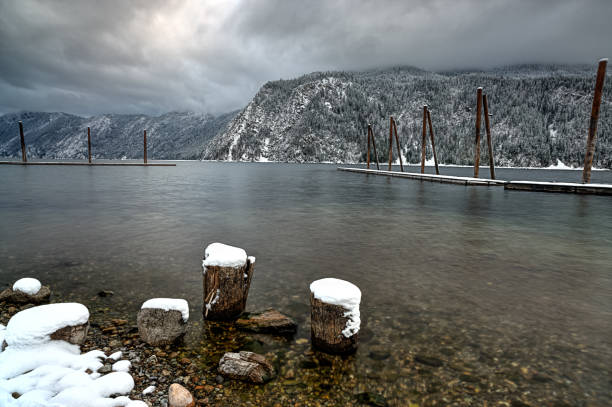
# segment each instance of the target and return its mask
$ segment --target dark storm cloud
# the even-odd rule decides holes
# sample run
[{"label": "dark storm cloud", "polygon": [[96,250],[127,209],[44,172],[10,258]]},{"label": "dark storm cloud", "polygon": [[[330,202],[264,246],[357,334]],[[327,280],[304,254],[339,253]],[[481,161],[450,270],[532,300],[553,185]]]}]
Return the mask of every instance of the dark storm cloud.
[{"label": "dark storm cloud", "polygon": [[591,63],[611,53],[612,23],[612,0],[399,0],[395,1],[345,0],[176,1],[160,0],[125,1],[7,0],[0,3],[0,112],[19,110],[65,111],[82,114],[106,112],[134,112],[157,113],[171,110],[222,111],[242,107],[265,81],[292,77],[315,70],[358,69],[404,64],[430,69],[478,68],[526,62]]}]

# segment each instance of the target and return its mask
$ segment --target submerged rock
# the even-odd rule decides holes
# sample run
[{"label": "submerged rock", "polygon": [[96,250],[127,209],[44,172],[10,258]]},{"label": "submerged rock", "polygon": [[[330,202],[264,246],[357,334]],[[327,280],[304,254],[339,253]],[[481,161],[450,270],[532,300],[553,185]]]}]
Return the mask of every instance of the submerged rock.
[{"label": "submerged rock", "polygon": [[195,402],[194,398],[190,392],[186,388],[181,385],[177,383],[174,383],[169,386],[168,395],[168,399],[169,407],[195,407]]},{"label": "submerged rock", "polygon": [[274,376],[274,369],[264,356],[251,352],[242,351],[238,353],[225,353],[219,363],[219,372],[224,376],[233,379],[245,381],[260,384],[267,382]]},{"label": "submerged rock", "polygon": [[260,333],[267,333],[283,335],[293,334],[297,332],[297,323],[291,318],[273,309],[269,309],[262,312],[247,313],[243,313],[236,322],[238,328],[249,331]]}]

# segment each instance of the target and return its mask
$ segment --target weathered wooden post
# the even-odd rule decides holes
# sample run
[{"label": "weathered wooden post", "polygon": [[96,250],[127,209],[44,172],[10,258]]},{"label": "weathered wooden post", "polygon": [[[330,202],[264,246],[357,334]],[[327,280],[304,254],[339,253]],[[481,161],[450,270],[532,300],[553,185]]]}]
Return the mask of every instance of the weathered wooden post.
[{"label": "weathered wooden post", "polygon": [[606,72],[606,70],[608,59],[604,58],[599,61],[597,76],[595,87],[589,128],[583,172],[583,183],[590,183],[592,165],[595,149],[597,124],[599,116],[602,94]]},{"label": "weathered wooden post", "polygon": [[243,249],[219,243],[213,243],[206,247],[203,262],[203,269],[204,279],[203,283],[204,309],[204,318],[214,320],[229,320],[238,316],[244,311],[255,264],[255,257],[247,255]]},{"label": "weathered wooden post", "polygon": [[329,353],[345,354],[354,352],[358,345],[358,334],[360,327],[360,313],[359,308],[361,297],[361,292],[359,288],[350,282],[333,278],[326,278],[312,282],[310,286],[311,318],[311,339],[314,347]]},{"label": "weathered wooden post", "polygon": [[393,126],[396,143],[400,165],[400,169],[402,173],[403,171],[403,165],[401,153],[401,150],[398,136],[396,123],[394,119],[391,117],[392,122]]},{"label": "weathered wooden post", "polygon": [[144,164],[147,164],[147,139],[146,130],[144,130]]},{"label": "weathered wooden post", "polygon": [[392,154],[393,134],[393,119],[394,118],[390,117],[390,121],[389,140],[389,156],[388,171],[392,171]]},{"label": "weathered wooden post", "polygon": [[374,153],[376,161],[377,169],[378,170],[380,170],[379,163],[375,142],[375,138],[372,130],[369,124],[368,129],[371,135],[371,139]]},{"label": "weathered wooden post", "polygon": [[476,130],[475,149],[474,172],[474,177],[478,179],[479,173],[480,151],[480,130],[481,124],[482,102],[482,92],[483,90],[481,86],[477,90],[477,100],[476,123]]},{"label": "weathered wooden post", "polygon": [[491,179],[495,179],[494,159],[492,145],[492,140],[489,115],[487,95],[483,93],[483,100],[485,123],[489,158],[489,162],[490,172]]},{"label": "weathered wooden post", "polygon": [[427,109],[427,118],[429,126],[431,142],[435,167],[436,175],[439,175],[439,170],[436,152],[435,147],[434,134],[431,117],[429,109]]},{"label": "weathered wooden post", "polygon": [[423,175],[425,171],[426,149],[426,138],[427,120],[427,116],[428,106],[424,104],[423,109],[423,121],[422,138],[421,161],[421,172]]},{"label": "weathered wooden post", "polygon": [[91,154],[91,142],[90,131],[90,127],[87,127],[87,131],[88,147],[88,163],[90,164],[92,163]]},{"label": "weathered wooden post", "polygon": [[27,161],[26,149],[22,120],[17,123],[19,124],[20,138],[21,144],[22,158],[22,162],[26,163]]},{"label": "weathered wooden post", "polygon": [[371,126],[372,125],[368,124],[367,135],[367,169],[370,169],[370,148],[371,130]]}]

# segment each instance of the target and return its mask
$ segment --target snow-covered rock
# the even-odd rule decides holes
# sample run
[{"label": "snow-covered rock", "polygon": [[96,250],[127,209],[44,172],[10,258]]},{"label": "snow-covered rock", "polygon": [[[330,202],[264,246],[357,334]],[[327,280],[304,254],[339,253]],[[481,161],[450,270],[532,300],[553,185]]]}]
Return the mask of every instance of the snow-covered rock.
[{"label": "snow-covered rock", "polygon": [[180,311],[184,322],[187,322],[189,318],[189,308],[188,303],[185,299],[163,298],[153,298],[155,299],[150,299],[144,302],[141,307],[143,309],[147,308],[160,309],[167,311],[172,310]]},{"label": "snow-covered rock", "polygon": [[75,344],[82,344],[85,338],[88,327],[89,312],[84,305],[76,303],[59,303],[39,306],[21,311],[12,317],[7,325],[4,339],[8,346],[22,347],[39,344],[50,341],[51,339],[62,340]]},{"label": "snow-covered rock", "polygon": [[40,304],[48,301],[52,292],[48,286],[42,286],[39,280],[27,277],[18,280],[13,284],[12,288],[8,288],[0,292],[0,301],[16,304]]},{"label": "snow-covered rock", "polygon": [[122,394],[127,394],[134,388],[134,381],[127,372],[115,372],[102,376],[95,372],[101,367],[106,356],[103,352],[96,350],[81,354],[78,346],[62,340],[53,340],[54,333],[63,329],[87,324],[89,313],[81,304],[68,303],[66,304],[54,304],[31,308],[20,312],[11,319],[5,329],[0,325],[0,335],[5,334],[4,339],[8,345],[0,354],[0,407],[69,407],[76,406],[85,407],[120,406],[143,407],[142,402],[133,401],[125,396],[115,396]]}]

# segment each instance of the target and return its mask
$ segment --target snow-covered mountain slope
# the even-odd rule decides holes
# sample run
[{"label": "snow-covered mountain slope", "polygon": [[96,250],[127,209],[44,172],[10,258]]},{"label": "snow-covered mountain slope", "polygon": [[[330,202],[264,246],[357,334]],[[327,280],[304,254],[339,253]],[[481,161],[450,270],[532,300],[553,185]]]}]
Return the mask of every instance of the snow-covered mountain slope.
[{"label": "snow-covered mountain slope", "polygon": [[210,115],[182,112],[173,112],[158,116],[109,114],[87,118],[61,113],[47,113],[25,112],[0,116],[0,156],[9,157],[21,157],[18,121],[23,120],[28,156],[32,158],[65,159],[82,159],[87,157],[87,127],[91,127],[92,153],[95,158],[143,158],[143,130],[147,129],[148,157],[152,159],[197,159],[201,156],[204,146],[220,129],[224,128],[236,112],[215,117]]},{"label": "snow-covered mountain slope", "polygon": [[[472,164],[474,155],[476,88],[482,86],[489,99],[495,158],[498,165],[547,167],[558,162],[579,166],[583,161],[596,68],[587,66],[524,65],[487,71],[433,73],[407,67],[363,72],[330,72],[309,74],[297,79],[276,81],[265,84],[251,102],[205,147],[203,159],[262,161],[318,162],[357,162],[365,159],[367,124],[373,124],[380,160],[385,161],[388,156],[389,115],[396,119],[405,161],[419,163],[422,125],[422,105],[429,104],[435,129],[437,153],[440,162],[450,164]],[[597,148],[594,165],[606,168],[612,167],[612,83],[605,90],[598,131]],[[481,163],[488,163],[483,122]]]}]

